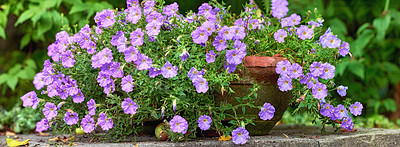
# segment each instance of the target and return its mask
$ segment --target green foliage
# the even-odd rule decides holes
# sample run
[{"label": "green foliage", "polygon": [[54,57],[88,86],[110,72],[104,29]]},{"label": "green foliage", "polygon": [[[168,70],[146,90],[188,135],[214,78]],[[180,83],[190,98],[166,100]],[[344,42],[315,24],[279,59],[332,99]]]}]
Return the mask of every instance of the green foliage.
[{"label": "green foliage", "polygon": [[21,108],[20,104],[16,104],[11,110],[7,111],[1,107],[0,108],[0,130],[3,129],[7,128],[12,129],[17,133],[28,133],[32,132],[35,128],[36,126],[36,122],[40,120],[41,116],[37,109],[33,109],[29,107],[27,108]]}]

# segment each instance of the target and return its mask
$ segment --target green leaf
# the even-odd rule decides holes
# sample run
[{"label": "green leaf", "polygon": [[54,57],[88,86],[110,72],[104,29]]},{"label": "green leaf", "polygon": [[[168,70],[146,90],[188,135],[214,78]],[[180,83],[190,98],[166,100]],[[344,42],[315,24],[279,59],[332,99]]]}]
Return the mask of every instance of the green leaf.
[{"label": "green leaf", "polygon": [[357,37],[357,39],[352,42],[348,43],[350,44],[350,50],[353,54],[354,57],[358,57],[362,56],[363,52],[363,50],[371,41],[371,40],[374,36],[374,31],[369,29],[364,31],[363,31],[361,35]]},{"label": "green leaf", "polygon": [[22,66],[21,64],[16,64],[9,70],[8,74],[12,76],[14,76],[21,70]]},{"label": "green leaf", "polygon": [[356,33],[357,36],[360,36],[361,35],[361,31],[362,32],[366,29],[372,25],[368,22],[366,23],[365,23],[359,27]]},{"label": "green leaf", "polygon": [[8,74],[4,73],[0,75],[0,85],[7,81],[8,77]]},{"label": "green leaf", "polygon": [[39,23],[41,23],[38,26],[37,35],[38,37],[43,35],[46,32],[52,28],[52,24],[54,23],[52,23],[50,14],[46,13],[46,14],[42,16],[42,18]]},{"label": "green leaf", "polygon": [[14,25],[14,26],[18,26],[20,24],[24,22],[36,14],[37,10],[37,9],[33,7],[29,9],[28,10],[23,12],[18,18],[15,24]]},{"label": "green leaf", "polygon": [[373,25],[376,30],[377,34],[376,38],[378,39],[376,40],[383,41],[384,39],[386,34],[386,30],[387,30],[390,24],[391,20],[391,16],[392,15],[388,14],[384,17],[382,17],[374,19],[372,25],[373,23]]},{"label": "green leaf", "polygon": [[12,91],[14,91],[16,86],[18,83],[18,77],[16,76],[12,76],[7,79],[7,84]]},{"label": "green leaf", "polygon": [[5,39],[6,37],[5,30],[1,25],[0,28],[0,38],[1,38]]},{"label": "green leaf", "polygon": [[53,11],[55,10],[49,12],[49,15],[50,13],[52,19],[55,26],[60,27],[62,26],[61,21],[62,23],[62,18],[60,13],[57,11]]},{"label": "green leaf", "polygon": [[385,110],[389,111],[394,112],[397,110],[397,105],[396,101],[393,101],[395,100],[391,98],[387,98],[383,100],[382,99],[382,104],[385,109]]},{"label": "green leaf", "polygon": [[35,70],[34,70],[31,68],[25,68],[19,72],[17,76],[18,77],[22,79],[29,80],[33,80],[36,74]]},{"label": "green leaf", "polygon": [[34,27],[35,27],[37,22],[39,21],[43,14],[45,14],[46,10],[47,9],[43,9],[39,11],[31,18],[31,19],[33,26]]},{"label": "green leaf", "polygon": [[83,3],[80,4],[74,4],[71,9],[70,8],[69,14],[73,14],[79,12],[85,11],[89,9],[93,9],[87,5]]},{"label": "green leaf", "polygon": [[32,34],[28,33],[26,34],[22,37],[20,41],[20,45],[19,49],[23,49],[24,47],[28,45],[31,40],[31,35]]},{"label": "green leaf", "polygon": [[339,75],[339,76],[343,75],[344,72],[349,62],[350,61],[345,61],[343,62],[342,62],[336,65],[335,70],[336,68],[335,73],[335,75]]},{"label": "green leaf", "polygon": [[36,70],[37,68],[35,61],[32,59],[28,59],[23,62],[27,65],[24,67],[29,68]]},{"label": "green leaf", "polygon": [[336,18],[331,19],[329,22],[330,28],[331,26],[332,32],[333,32],[339,36],[339,38],[344,38],[347,33],[347,27],[343,21],[336,17]]},{"label": "green leaf", "polygon": [[366,78],[365,77],[364,65],[359,61],[353,61],[349,63],[348,64],[348,68],[350,71],[351,72],[357,76],[362,79]]}]

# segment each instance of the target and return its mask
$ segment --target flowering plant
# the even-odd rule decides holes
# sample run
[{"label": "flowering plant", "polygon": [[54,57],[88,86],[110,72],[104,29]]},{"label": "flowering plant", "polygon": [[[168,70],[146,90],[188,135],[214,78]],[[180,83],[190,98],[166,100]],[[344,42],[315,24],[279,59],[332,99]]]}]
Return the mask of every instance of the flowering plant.
[{"label": "flowering plant", "polygon": [[[48,47],[48,55],[52,58],[45,61],[43,70],[35,76],[34,83],[37,90],[43,89],[40,100],[34,90],[21,97],[24,106],[41,107],[45,117],[37,123],[36,132],[46,131],[51,127],[67,131],[82,127],[85,133],[91,133],[99,126],[114,138],[140,132],[144,121],[164,119],[167,123],[167,132],[171,140],[179,140],[183,138],[195,137],[197,128],[204,130],[214,129],[225,136],[232,133],[233,142],[237,144],[245,144],[250,135],[245,126],[252,123],[252,118],[240,117],[227,112],[234,111],[238,105],[261,109],[259,115],[262,120],[268,120],[274,117],[275,107],[269,103],[255,107],[257,85],[251,88],[252,92],[238,100],[241,104],[217,106],[213,98],[216,91],[230,92],[229,83],[240,78],[234,71],[240,67],[244,57],[252,55],[261,55],[272,56],[278,54],[288,59],[277,64],[276,71],[280,76],[277,82],[281,91],[293,91],[293,104],[299,105],[295,112],[304,108],[322,119],[324,124],[336,121],[342,121],[341,127],[352,131],[352,122],[346,108],[350,108],[351,115],[361,114],[362,105],[358,102],[350,106],[350,99],[346,99],[344,105],[333,106],[332,94],[328,94],[328,89],[337,89],[340,95],[344,96],[347,87],[340,86],[336,88],[333,81],[335,73],[335,65],[339,62],[339,58],[348,54],[349,46],[347,42],[342,42],[328,30],[322,35],[322,19],[318,14],[312,15],[310,11],[305,17],[295,14],[285,17],[288,11],[286,0],[272,0],[271,13],[262,13],[252,1],[245,6],[246,11],[237,16],[227,12],[230,8],[214,1],[202,4],[197,13],[190,12],[185,16],[178,13],[179,6],[175,3],[165,6],[163,0],[149,0],[141,3],[137,0],[127,0],[127,9],[119,10],[104,10],[97,13],[94,19],[97,25],[92,27],[87,25],[74,33],[68,26],[56,35],[56,41]],[[220,122],[227,117],[234,118],[238,121],[230,121],[231,126],[225,126]]]}]

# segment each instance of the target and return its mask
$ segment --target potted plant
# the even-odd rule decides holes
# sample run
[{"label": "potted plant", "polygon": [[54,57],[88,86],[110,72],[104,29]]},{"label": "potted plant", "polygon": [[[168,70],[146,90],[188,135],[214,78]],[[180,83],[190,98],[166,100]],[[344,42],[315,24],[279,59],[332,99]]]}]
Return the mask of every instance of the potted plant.
[{"label": "potted plant", "polygon": [[[324,124],[337,121],[342,121],[341,127],[352,131],[351,118],[345,107],[350,108],[351,115],[361,114],[362,105],[356,103],[350,106],[350,100],[346,99],[344,105],[337,105],[327,93],[327,89],[337,89],[340,95],[345,95],[345,87],[336,88],[333,84],[335,66],[339,61],[339,54],[344,56],[348,53],[349,45],[341,41],[328,30],[320,37],[322,29],[322,19],[318,14],[301,17],[295,13],[286,18],[288,1],[273,0],[271,11],[263,14],[252,1],[246,5],[246,11],[237,16],[227,12],[230,8],[214,1],[202,4],[197,13],[190,12],[185,16],[178,13],[179,6],[175,3],[164,6],[163,0],[149,0],[141,3],[137,0],[127,0],[127,8],[120,10],[104,10],[96,14],[95,19],[96,25],[91,27],[87,25],[78,30],[66,27],[56,35],[56,41],[48,47],[48,55],[52,58],[45,61],[43,70],[35,76],[34,83],[37,90],[42,90],[40,97],[34,90],[21,97],[23,105],[42,108],[45,117],[37,123],[36,131],[41,132],[53,127],[69,132],[81,127],[85,133],[93,133],[98,126],[112,137],[119,138],[142,131],[144,123],[150,120],[165,121],[163,134],[167,134],[169,139],[176,141],[191,137],[196,137],[196,132],[214,129],[222,136],[232,135],[234,144],[245,144],[250,134],[246,129],[258,120],[274,120],[269,125],[270,129],[280,118],[290,101],[298,105],[297,111],[305,108],[316,116],[321,116]],[[288,100],[278,100],[281,104],[270,101],[280,95]],[[234,85],[245,85],[246,92],[241,92]],[[257,110],[258,116],[240,115]],[[223,124],[223,120],[230,120],[228,125]],[[220,100],[223,96],[231,100]],[[272,88],[272,93],[265,92]],[[264,78],[269,74],[272,78]],[[262,74],[253,75],[258,72]]]}]

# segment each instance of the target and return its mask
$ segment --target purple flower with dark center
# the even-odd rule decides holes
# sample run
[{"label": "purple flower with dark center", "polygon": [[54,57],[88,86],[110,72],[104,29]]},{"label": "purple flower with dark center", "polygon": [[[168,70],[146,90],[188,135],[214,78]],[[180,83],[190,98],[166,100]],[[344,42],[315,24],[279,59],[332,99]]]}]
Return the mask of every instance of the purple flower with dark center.
[{"label": "purple flower with dark center", "polygon": [[203,116],[200,116],[197,122],[198,122],[198,125],[200,129],[206,131],[204,130],[208,130],[211,126],[212,120],[210,116],[206,115],[201,115]]},{"label": "purple flower with dark center", "polygon": [[235,30],[227,26],[223,26],[219,31],[218,29],[218,34],[220,37],[221,35],[223,39],[226,40],[230,40],[234,37],[235,33],[234,34]]},{"label": "purple flower with dark center", "polygon": [[79,89],[77,94],[73,95],[72,96],[74,104],[75,103],[80,103],[84,101],[84,96],[80,89]]},{"label": "purple flower with dark center", "polygon": [[161,72],[164,78],[172,78],[176,76],[177,75],[178,67],[176,66],[172,66],[172,64],[171,63],[167,61],[163,67],[161,68]]},{"label": "purple flower with dark center", "polygon": [[197,93],[206,93],[208,90],[209,89],[207,80],[205,78],[204,79],[202,75],[197,75],[199,76],[195,76],[192,81],[193,84],[196,88]]},{"label": "purple flower with dark center", "polygon": [[133,115],[137,112],[138,106],[131,98],[127,98],[122,102],[121,106],[124,111],[124,113]]},{"label": "purple flower with dark center", "polygon": [[53,118],[57,116],[57,108],[53,103],[47,102],[44,107],[43,109],[43,113],[45,116],[47,120],[51,120]]},{"label": "purple flower with dark center", "polygon": [[127,3],[127,7],[130,8],[131,7],[135,7],[139,6],[140,2],[139,4],[139,0],[127,0],[126,3]]},{"label": "purple flower with dark center", "polygon": [[258,115],[259,115],[262,120],[271,120],[273,118],[275,111],[275,110],[274,106],[269,103],[265,103],[261,109],[261,110]]},{"label": "purple flower with dark center", "polygon": [[61,84],[58,88],[57,91],[60,97],[60,98],[65,100],[69,95],[67,91],[66,86]]},{"label": "purple flower with dark center", "polygon": [[70,125],[77,124],[79,119],[78,114],[73,112],[74,113],[72,113],[68,111],[65,113],[64,120],[67,125]]},{"label": "purple flower with dark center", "polygon": [[141,8],[139,7],[129,7],[124,11],[127,15],[126,16],[126,20],[132,23],[132,24],[136,24],[141,18],[142,13],[141,12]]},{"label": "purple flower with dark center", "polygon": [[49,126],[48,124],[48,120],[46,118],[42,118],[41,121],[37,122],[36,127],[36,132],[42,132],[48,130]]},{"label": "purple flower with dark center", "polygon": [[339,87],[338,85],[337,92],[338,94],[343,97],[346,96],[347,92],[346,94],[346,90],[348,89],[347,85],[346,87],[342,85],[340,85]]},{"label": "purple flower with dark center", "polygon": [[[158,11],[154,11],[152,12],[147,16],[146,21],[150,24],[152,23],[158,26],[159,28],[162,25],[164,17],[162,14],[157,12]],[[151,36],[153,35],[148,35]]]},{"label": "purple flower with dark center", "polygon": [[209,15],[210,14],[212,10],[212,6],[211,6],[207,3],[203,3],[198,9],[198,15]]},{"label": "purple flower with dark center", "polygon": [[227,46],[226,40],[223,39],[221,35],[217,35],[214,41],[213,40],[213,45],[217,51],[220,51],[225,50],[225,49]]},{"label": "purple flower with dark center", "polygon": [[291,23],[289,23],[291,27],[292,26],[299,25],[301,20],[301,17],[298,15],[294,13],[295,14],[293,14],[288,17],[288,21]]},{"label": "purple flower with dark center", "polygon": [[255,29],[259,26],[259,22],[258,19],[252,19],[249,21],[250,27],[253,31]]},{"label": "purple flower with dark center", "polygon": [[143,54],[139,54],[136,61],[133,62],[137,65],[137,69],[140,70],[147,70],[151,68],[152,60],[150,58]]},{"label": "purple flower with dark center", "polygon": [[112,27],[115,22],[115,15],[113,11],[104,9],[103,11],[99,12],[97,12],[94,18],[95,21],[98,27],[103,28],[107,28]]},{"label": "purple flower with dark center", "polygon": [[126,62],[133,62],[137,60],[138,58],[138,56],[140,53],[135,47],[131,46],[130,45],[124,53],[125,57],[124,57]]},{"label": "purple flower with dark center", "polygon": [[169,122],[170,128],[173,132],[185,134],[188,128],[188,124],[186,120],[180,116],[179,115],[175,115]]},{"label": "purple flower with dark center", "polygon": [[313,29],[308,27],[304,25],[301,25],[300,27],[296,29],[296,33],[300,39],[304,40],[307,39],[311,39],[313,36]]},{"label": "purple flower with dark center", "polygon": [[238,65],[238,64],[242,63],[242,59],[246,56],[247,52],[246,51],[236,50],[238,49],[235,49],[231,50],[227,50],[226,53],[225,57],[227,62],[230,64],[234,64]]},{"label": "purple flower with dark center", "polygon": [[206,29],[202,27],[197,27],[196,30],[191,33],[191,36],[193,40],[193,42],[198,43],[196,44],[206,43],[208,39],[209,34],[208,33]]},{"label": "purple flower with dark center", "polygon": [[245,144],[247,141],[249,137],[249,132],[244,128],[240,127],[235,129],[232,131],[232,141],[236,144]]},{"label": "purple flower with dark center", "polygon": [[65,52],[63,52],[62,57],[62,64],[65,68],[69,68],[74,66],[75,61],[74,56],[71,51],[72,50],[68,50]]},{"label": "purple flower with dark center", "polygon": [[47,93],[49,97],[53,98],[55,96],[59,95],[57,89],[58,88],[60,84],[56,82],[54,82],[54,83],[49,85],[48,87],[47,85],[47,92],[49,93]]},{"label": "purple flower with dark center", "polygon": [[123,76],[121,84],[122,90],[128,93],[132,91],[133,91],[133,87],[134,87],[133,83],[133,79],[131,75],[128,75],[124,77]]},{"label": "purple flower with dark center", "polygon": [[290,78],[296,79],[301,76],[303,75],[303,71],[301,66],[299,64],[295,63],[294,63],[289,67],[288,72],[289,70],[288,76],[289,74]]},{"label": "purple flower with dark center", "polygon": [[97,81],[101,87],[105,87],[109,84],[113,82],[113,80],[109,77],[111,76],[102,72],[99,72],[99,74],[97,78]]},{"label": "purple flower with dark center", "polygon": [[323,74],[324,73],[324,69],[321,62],[313,62],[310,66],[310,72],[312,76],[317,77]]},{"label": "purple flower with dark center", "polygon": [[143,43],[143,37],[144,33],[142,32],[141,28],[137,28],[136,30],[130,33],[131,44],[134,46],[141,46]]},{"label": "purple flower with dark center", "polygon": [[149,36],[149,42],[154,42],[155,41],[155,37],[153,36]]},{"label": "purple flower with dark center", "polygon": [[148,23],[145,28],[146,28],[147,34],[147,35],[151,36],[155,36],[159,34],[160,30],[161,24],[155,23]]},{"label": "purple flower with dark center", "polygon": [[271,8],[272,16],[276,18],[280,19],[286,16],[288,11],[289,11],[289,10],[287,6],[288,4],[287,0],[272,0],[271,3]]},{"label": "purple flower with dark center", "polygon": [[101,127],[103,130],[107,131],[112,128],[113,128],[113,123],[112,119],[108,118],[105,114],[106,113],[100,113],[99,117],[97,123],[98,121],[98,123]]},{"label": "purple flower with dark center", "polygon": [[69,78],[69,82],[67,83],[66,84],[67,91],[68,95],[72,95],[70,96],[77,94],[79,90],[78,86],[75,80]]},{"label": "purple flower with dark center", "polygon": [[279,29],[278,31],[274,33],[274,38],[277,42],[281,43],[284,42],[284,38],[287,37],[287,32],[283,29]]},{"label": "purple flower with dark center", "polygon": [[350,105],[349,109],[350,109],[351,114],[353,114],[355,116],[361,115],[363,107],[363,105],[359,102],[355,102],[354,104]]},{"label": "purple flower with dark center", "polygon": [[244,27],[245,25],[245,24],[242,18],[238,18],[240,19],[235,20],[234,24],[235,26],[239,26]]},{"label": "purple flower with dark center", "polygon": [[90,133],[91,132],[95,129],[95,123],[93,118],[89,115],[85,115],[85,116],[81,121],[81,126],[83,127],[83,131],[86,133]]},{"label": "purple flower with dark center", "polygon": [[327,89],[326,85],[325,85],[321,83],[317,83],[313,86],[312,91],[313,97],[318,99],[322,99],[326,97],[327,95],[327,91],[326,87]]},{"label": "purple flower with dark center", "polygon": [[87,44],[86,48],[87,50],[88,55],[89,54],[92,54],[96,52],[96,46],[95,42],[91,41]]},{"label": "purple flower with dark center", "polygon": [[339,109],[340,108],[331,108],[330,111],[331,111],[330,114],[331,114],[329,118],[332,120],[335,120],[339,119],[339,114],[340,116]]},{"label": "purple flower with dark center", "polygon": [[161,70],[154,67],[151,67],[149,70],[149,77],[154,78],[159,75],[161,74]]},{"label": "purple flower with dark center", "polygon": [[33,84],[34,84],[36,89],[38,90],[42,89],[45,85],[48,85],[52,83],[53,79],[46,73],[40,72],[41,73],[37,73],[34,78]]},{"label": "purple flower with dark center", "polygon": [[149,0],[145,1],[144,5],[144,9],[143,10],[144,14],[148,15],[149,14],[152,12],[154,7],[156,3],[154,0]]},{"label": "purple flower with dark center", "polygon": [[324,63],[323,65],[322,63],[323,73],[320,77],[323,79],[332,79],[335,75],[335,67],[328,63]]},{"label": "purple flower with dark center", "polygon": [[104,49],[96,54],[99,58],[99,61],[101,65],[108,63],[110,63],[112,61],[113,57],[112,50],[111,50],[108,48],[104,48]]},{"label": "purple flower with dark center", "polygon": [[278,80],[277,82],[280,90],[283,91],[287,91],[292,89],[293,88],[292,85],[292,80],[289,76],[285,75],[281,75],[281,76]]},{"label": "purple flower with dark center", "polygon": [[291,64],[288,60],[285,60],[278,62],[275,69],[276,73],[282,75],[289,75],[289,71],[290,73],[289,69],[291,68]]},{"label": "purple flower with dark center", "polygon": [[325,47],[332,48],[336,48],[340,47],[341,40],[336,37],[338,36],[334,35],[328,34],[330,35],[327,35],[325,39],[324,38],[322,43],[321,41],[322,46]]},{"label": "purple flower with dark center", "polygon": [[214,23],[209,21],[205,21],[201,26],[203,28],[207,31],[210,36],[215,30],[215,24]]},{"label": "purple flower with dark center", "polygon": [[324,105],[323,106],[320,110],[321,115],[325,116],[326,117],[331,117],[331,109],[334,109],[334,107],[328,103],[324,103],[326,104]]},{"label": "purple flower with dark center", "polygon": [[115,90],[115,84],[116,83],[112,82],[111,83],[105,86],[103,91],[108,97],[109,95],[109,94],[113,93]]},{"label": "purple flower with dark center", "polygon": [[233,39],[237,40],[241,40],[245,38],[246,34],[245,32],[245,28],[241,26],[234,26],[232,27],[234,34],[234,35]]},{"label": "purple flower with dark center", "polygon": [[352,118],[351,117],[347,117],[343,119],[342,122],[341,126],[340,127],[347,130],[352,131],[353,131],[354,123],[353,125]]},{"label": "purple flower with dark center", "polygon": [[124,52],[126,49],[127,48],[126,45],[127,38],[125,37],[123,32],[122,31],[118,31],[116,35],[112,35],[111,44],[114,46],[116,46],[119,52]]},{"label": "purple flower with dark center", "polygon": [[168,16],[171,16],[176,15],[176,14],[179,9],[179,5],[175,2],[171,4],[166,6],[165,8],[164,6],[163,13],[164,14]]},{"label": "purple flower with dark center", "polygon": [[182,50],[184,51],[178,56],[180,57],[182,61],[184,61],[189,58],[190,55],[186,49]]},{"label": "purple flower with dark center", "polygon": [[348,111],[347,110],[343,105],[339,104],[337,107],[339,110],[339,118],[337,119],[341,119],[347,117],[348,117]]},{"label": "purple flower with dark center", "polygon": [[245,52],[247,47],[248,46],[244,43],[238,40],[237,39],[234,43],[234,45],[232,47],[236,49],[236,50],[243,51]]},{"label": "purple flower with dark center", "polygon": [[229,70],[227,72],[228,74],[235,71],[237,66],[237,64],[229,64],[228,62],[224,62],[224,66],[225,70]]},{"label": "purple flower with dark center", "polygon": [[342,41],[342,45],[339,46],[339,54],[344,57],[349,53],[349,47],[350,49],[349,43],[348,43],[344,41]]},{"label": "purple flower with dark center", "polygon": [[89,115],[95,115],[96,108],[96,104],[94,100],[95,99],[91,99],[87,102],[87,106],[89,111]]},{"label": "purple flower with dark center", "polygon": [[39,104],[39,100],[35,92],[33,91],[26,93],[25,95],[21,97],[21,99],[23,102],[23,106],[25,107],[32,106],[33,109],[36,109],[38,104]]},{"label": "purple flower with dark center", "polygon": [[210,53],[206,53],[206,60],[208,63],[212,63],[215,62],[215,57],[216,55],[212,49],[211,51],[208,52]]},{"label": "purple flower with dark center", "polygon": [[189,77],[190,80],[192,80],[199,75],[203,75],[204,73],[199,72],[195,67],[192,67],[190,71],[188,72],[187,77]]},{"label": "purple flower with dark center", "polygon": [[111,75],[115,78],[122,78],[124,74],[123,71],[122,67],[120,66],[120,62],[112,62],[111,66],[112,72],[112,74]]}]

